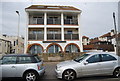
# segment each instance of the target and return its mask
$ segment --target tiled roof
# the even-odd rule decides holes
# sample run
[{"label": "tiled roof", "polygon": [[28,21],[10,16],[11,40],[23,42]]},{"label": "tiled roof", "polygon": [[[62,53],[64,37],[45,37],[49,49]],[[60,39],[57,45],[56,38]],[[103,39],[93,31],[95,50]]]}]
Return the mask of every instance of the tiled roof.
[{"label": "tiled roof", "polygon": [[90,43],[94,43],[99,42],[101,41],[97,38],[99,37],[97,37],[93,39],[90,39]]},{"label": "tiled roof", "polygon": [[84,38],[90,39],[88,38],[90,37],[85,36],[81,37]]},{"label": "tiled roof", "polygon": [[57,6],[45,5],[32,5],[27,8],[25,9],[41,9],[54,10],[73,10],[80,11],[80,10],[74,7],[70,6]]},{"label": "tiled roof", "polygon": [[92,45],[83,45],[83,49],[86,50],[88,50],[95,49],[95,45],[91,44]]},{"label": "tiled roof", "polygon": [[91,41],[89,42],[91,43],[102,42],[99,40],[93,40]]},{"label": "tiled roof", "polygon": [[[113,36],[112,35],[110,39],[114,39],[116,37],[115,33]],[[120,37],[120,32],[117,36],[119,39]]]},{"label": "tiled roof", "polygon": [[112,35],[110,33],[106,33],[108,34],[105,34],[99,37],[108,37]]}]

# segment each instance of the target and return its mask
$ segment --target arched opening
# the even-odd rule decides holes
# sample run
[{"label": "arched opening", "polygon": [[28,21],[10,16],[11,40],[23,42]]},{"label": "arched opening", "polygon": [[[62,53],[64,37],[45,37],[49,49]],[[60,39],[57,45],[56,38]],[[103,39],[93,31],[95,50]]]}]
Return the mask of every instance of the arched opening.
[{"label": "arched opening", "polygon": [[26,51],[30,54],[38,54],[43,53],[43,47],[39,44],[33,44],[28,47],[28,51]]},{"label": "arched opening", "polygon": [[65,48],[65,52],[68,53],[76,53],[80,52],[79,46],[77,44],[72,43],[68,44]]},{"label": "arched opening", "polygon": [[62,52],[62,49],[60,45],[55,43],[51,44],[47,47],[47,53],[58,53]]}]

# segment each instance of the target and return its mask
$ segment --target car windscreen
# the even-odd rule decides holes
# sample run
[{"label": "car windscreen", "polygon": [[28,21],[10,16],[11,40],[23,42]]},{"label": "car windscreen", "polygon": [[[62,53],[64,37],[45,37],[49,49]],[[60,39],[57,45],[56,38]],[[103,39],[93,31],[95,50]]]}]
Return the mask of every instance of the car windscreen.
[{"label": "car windscreen", "polygon": [[74,59],[74,61],[79,62],[80,62],[84,59],[90,55],[91,54],[83,54],[83,55],[79,57]]}]

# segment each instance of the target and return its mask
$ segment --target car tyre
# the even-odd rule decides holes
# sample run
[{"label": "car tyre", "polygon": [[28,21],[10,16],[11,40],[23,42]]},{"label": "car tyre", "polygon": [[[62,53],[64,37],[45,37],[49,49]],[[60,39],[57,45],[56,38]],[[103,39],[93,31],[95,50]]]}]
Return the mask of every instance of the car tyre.
[{"label": "car tyre", "polygon": [[117,78],[120,78],[120,67],[118,68],[116,68],[113,73],[113,76]]},{"label": "car tyre", "polygon": [[25,81],[37,81],[38,79],[39,78],[37,73],[33,71],[29,71],[25,73],[23,77]]},{"label": "car tyre", "polygon": [[67,81],[71,81],[75,79],[76,78],[76,74],[74,70],[69,69],[69,70],[64,71],[63,75],[63,79]]}]

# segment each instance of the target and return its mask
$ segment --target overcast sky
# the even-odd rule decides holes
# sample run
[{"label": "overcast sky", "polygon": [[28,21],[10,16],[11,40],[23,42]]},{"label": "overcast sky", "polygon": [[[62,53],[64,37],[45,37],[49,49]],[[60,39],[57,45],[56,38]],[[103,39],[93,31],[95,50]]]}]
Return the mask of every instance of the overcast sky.
[{"label": "overcast sky", "polygon": [[34,0],[26,0],[26,2],[24,2],[25,0],[22,2],[22,0],[21,1],[21,2],[15,2],[15,0],[10,0],[14,2],[12,2],[5,0],[1,2],[0,3],[0,12],[3,12],[1,13],[0,14],[0,25],[1,27],[0,32],[2,32],[2,34],[13,35],[17,35],[18,19],[18,14],[17,16],[16,11],[17,9],[20,13],[20,35],[25,36],[26,21],[26,17],[25,8],[31,5],[36,5],[34,4],[43,5],[55,5],[68,6],[72,6],[77,8],[81,10],[82,10],[80,21],[81,25],[81,31],[82,35],[84,35],[90,37],[90,38],[97,37],[104,34],[108,32],[112,29],[114,28],[113,19],[112,15],[114,11],[116,13],[116,17],[117,19],[118,11],[118,0],[113,1],[111,0],[110,1],[108,0],[106,2],[100,1],[102,2],[98,2],[98,0],[93,0],[92,2],[88,2],[87,0],[82,1],[84,0],[38,0],[40,1]]}]

